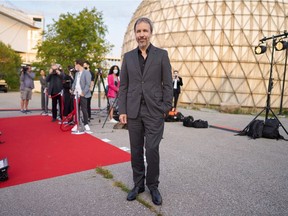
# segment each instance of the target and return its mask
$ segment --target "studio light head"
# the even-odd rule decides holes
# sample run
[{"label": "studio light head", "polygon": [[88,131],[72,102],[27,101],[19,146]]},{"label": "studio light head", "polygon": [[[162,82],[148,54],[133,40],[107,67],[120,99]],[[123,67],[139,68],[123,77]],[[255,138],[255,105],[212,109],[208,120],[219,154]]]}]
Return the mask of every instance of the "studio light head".
[{"label": "studio light head", "polygon": [[276,51],[280,51],[288,48],[288,42],[287,41],[283,41],[281,38],[276,44],[275,47]]},{"label": "studio light head", "polygon": [[255,47],[255,54],[258,55],[265,53],[267,49],[267,45],[264,43],[259,43],[259,45]]}]

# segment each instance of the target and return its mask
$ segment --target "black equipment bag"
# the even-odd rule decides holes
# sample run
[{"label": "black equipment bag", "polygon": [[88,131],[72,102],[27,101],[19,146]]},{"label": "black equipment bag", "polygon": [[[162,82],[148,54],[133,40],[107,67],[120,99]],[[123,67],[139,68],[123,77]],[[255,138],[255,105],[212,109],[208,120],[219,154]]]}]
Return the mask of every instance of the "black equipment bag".
[{"label": "black equipment bag", "polygon": [[197,128],[208,128],[208,122],[200,119],[196,120],[195,120],[192,125],[192,127]]},{"label": "black equipment bag", "polygon": [[165,121],[168,122],[177,122],[181,121],[181,123],[184,119],[184,115],[180,112],[174,111],[169,111],[169,114],[166,116]]},{"label": "black equipment bag", "polygon": [[279,130],[279,126],[280,124],[278,120],[273,118],[271,118],[266,120],[263,129],[263,137],[271,139],[284,139],[284,137],[280,135]]},{"label": "black equipment bag", "polygon": [[188,117],[184,117],[183,122],[183,126],[188,127],[193,127],[193,123],[194,119],[192,116],[186,116]]},{"label": "black equipment bag", "polygon": [[247,136],[248,136],[254,139],[262,137],[264,125],[264,121],[262,120],[253,120],[250,124],[248,128],[247,133],[246,132]]}]

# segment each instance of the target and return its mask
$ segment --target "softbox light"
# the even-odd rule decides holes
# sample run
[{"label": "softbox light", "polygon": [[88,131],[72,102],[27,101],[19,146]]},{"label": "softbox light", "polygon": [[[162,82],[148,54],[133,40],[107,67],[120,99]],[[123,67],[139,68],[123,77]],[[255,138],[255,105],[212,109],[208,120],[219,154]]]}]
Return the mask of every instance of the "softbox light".
[{"label": "softbox light", "polygon": [[0,161],[0,181],[4,181],[8,180],[8,167],[9,167],[8,163],[8,159],[6,158],[2,159]]}]

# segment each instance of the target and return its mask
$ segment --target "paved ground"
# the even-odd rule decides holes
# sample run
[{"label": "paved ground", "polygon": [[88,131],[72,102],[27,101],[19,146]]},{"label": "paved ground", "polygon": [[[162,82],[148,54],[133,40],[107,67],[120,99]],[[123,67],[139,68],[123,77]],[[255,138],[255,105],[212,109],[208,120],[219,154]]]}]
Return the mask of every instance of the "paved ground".
[{"label": "paved ground", "polygon": [[[113,185],[113,181],[120,181],[129,187],[133,186],[130,162],[109,166],[104,168],[110,170],[114,176],[114,180],[107,180],[92,170],[82,172],[2,189],[0,189],[0,215],[98,215],[103,216],[120,215],[155,215],[160,214],[165,216],[220,215],[288,215],[288,142],[283,140],[256,139],[252,140],[245,136],[236,136],[233,132],[212,128],[204,129],[186,128],[180,123],[166,123],[164,138],[160,144],[161,160],[160,191],[163,197],[163,205],[159,207],[153,205],[148,190],[139,196],[152,205],[157,214],[137,201],[130,202],[126,201],[126,193]],[[199,111],[183,109],[179,109],[185,116],[191,115],[196,119],[207,120],[210,125],[220,125],[225,127],[243,129],[256,115],[236,115],[220,113],[212,110],[204,109]],[[114,146],[129,148],[128,135],[127,130],[115,130],[112,125],[108,123],[103,127],[106,114],[95,112],[91,123],[92,135],[102,139],[107,137]],[[0,109],[19,108],[19,93],[0,93]],[[31,109],[40,107],[40,98],[38,94],[34,94],[30,105]],[[0,111],[0,117],[23,115],[18,111]],[[280,119],[285,128],[288,128],[288,118],[282,117]],[[93,102],[94,109],[98,107],[98,101],[96,95]],[[41,111],[33,111],[30,115],[39,115]],[[281,127],[279,132],[287,138]]]}]

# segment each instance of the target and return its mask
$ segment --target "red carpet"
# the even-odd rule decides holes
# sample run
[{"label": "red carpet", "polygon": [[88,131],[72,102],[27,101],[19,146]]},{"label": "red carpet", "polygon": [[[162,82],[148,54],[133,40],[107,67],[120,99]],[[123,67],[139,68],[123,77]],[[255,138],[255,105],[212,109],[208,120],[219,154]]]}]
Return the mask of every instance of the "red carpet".
[{"label": "red carpet", "polygon": [[69,132],[62,132],[59,124],[51,122],[51,118],[46,116],[29,116],[25,117],[5,118],[0,118],[0,130],[2,133],[0,140],[6,142],[0,145],[0,159],[8,157],[9,168],[8,170],[9,180],[4,182],[0,182],[0,188],[11,186],[15,185],[44,179],[63,175],[86,170],[93,169],[100,166],[104,166],[118,163],[130,161],[130,154],[116,147],[102,141],[88,134],[78,135],[73,135]]}]

